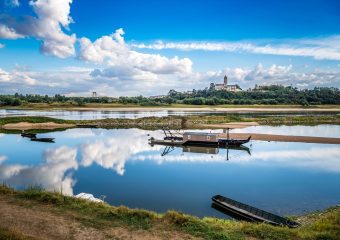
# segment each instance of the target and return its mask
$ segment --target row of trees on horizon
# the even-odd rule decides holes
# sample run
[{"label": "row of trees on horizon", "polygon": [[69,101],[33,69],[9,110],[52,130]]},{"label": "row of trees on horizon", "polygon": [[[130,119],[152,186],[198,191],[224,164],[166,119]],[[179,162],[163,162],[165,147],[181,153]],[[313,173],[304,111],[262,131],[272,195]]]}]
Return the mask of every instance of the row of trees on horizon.
[{"label": "row of trees on horizon", "polygon": [[56,103],[82,106],[88,103],[100,103],[105,104],[110,103],[131,104],[135,104],[143,106],[162,106],[172,104],[205,105],[236,104],[236,105],[249,104],[268,104],[272,105],[281,104],[295,104],[307,106],[308,105],[333,104],[340,104],[340,92],[338,88],[330,88],[326,87],[300,90],[290,86],[289,87],[273,85],[264,87],[257,91],[250,91],[232,92],[224,90],[205,89],[201,90],[195,90],[188,92],[179,92],[172,89],[167,95],[152,98],[140,96],[134,97],[121,97],[117,98],[109,97],[68,97],[58,94],[54,96],[26,94],[0,95],[0,106],[18,106],[33,103],[46,103],[51,104]]}]

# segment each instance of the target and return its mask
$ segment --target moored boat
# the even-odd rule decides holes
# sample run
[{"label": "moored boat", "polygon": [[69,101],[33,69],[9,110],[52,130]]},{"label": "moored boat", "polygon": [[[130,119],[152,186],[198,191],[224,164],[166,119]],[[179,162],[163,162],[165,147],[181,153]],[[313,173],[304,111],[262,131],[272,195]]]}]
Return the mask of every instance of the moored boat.
[{"label": "moored boat", "polygon": [[250,136],[246,139],[226,139],[220,138],[219,141],[219,145],[222,146],[241,146],[243,144],[247,143],[251,140],[251,136]]},{"label": "moored boat", "polygon": [[236,139],[224,138],[220,138],[218,133],[211,133],[191,132],[185,132],[183,135],[183,141],[184,141],[183,145],[187,145],[187,146],[191,145],[210,146],[220,147],[233,146],[241,146],[241,145],[249,142],[251,138],[251,136],[250,136],[246,139]]},{"label": "moored boat", "polygon": [[251,136],[246,139],[233,139],[229,138],[229,128],[227,138],[221,138],[219,133],[195,132],[185,132],[180,136],[174,134],[169,130],[163,129],[165,136],[163,140],[155,139],[152,136],[149,140],[151,145],[157,144],[161,145],[184,146],[194,146],[213,147],[217,148],[222,147],[238,147],[244,144],[250,142]]},{"label": "moored boat", "polygon": [[230,214],[250,221],[263,222],[278,226],[287,226],[291,228],[299,227],[299,223],[293,221],[275,214],[271,213],[265,211],[251,206],[220,195],[216,195],[212,197],[213,202],[221,209],[232,213]]}]

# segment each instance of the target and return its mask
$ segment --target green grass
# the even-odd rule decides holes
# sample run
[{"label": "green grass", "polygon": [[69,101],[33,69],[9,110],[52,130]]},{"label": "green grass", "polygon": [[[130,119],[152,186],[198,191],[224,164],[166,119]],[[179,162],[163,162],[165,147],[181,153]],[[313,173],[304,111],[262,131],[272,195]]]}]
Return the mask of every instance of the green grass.
[{"label": "green grass", "polygon": [[[33,240],[33,238],[25,236],[13,230],[6,228],[0,226],[0,240]],[[1,221],[0,223],[1,225]]]},{"label": "green grass", "polygon": [[0,118],[0,126],[3,125],[10,123],[28,122],[31,123],[43,123],[47,122],[64,123],[69,123],[73,121],[64,120],[46,117],[34,116],[21,116],[19,117],[10,117]]},{"label": "green grass", "polygon": [[81,222],[84,226],[90,226],[99,229],[103,229],[109,227],[121,227],[131,229],[143,229],[149,231],[178,231],[205,239],[292,239],[339,239],[340,233],[340,207],[330,208],[322,212],[314,213],[300,217],[295,217],[296,220],[301,222],[301,227],[295,229],[291,229],[284,227],[277,227],[266,224],[260,224],[212,218],[199,218],[174,211],[169,211],[164,214],[159,214],[154,212],[138,209],[130,209],[126,207],[117,207],[111,206],[105,203],[95,203],[63,195],[53,192],[47,192],[38,188],[32,188],[22,191],[16,191],[5,186],[0,186],[0,194],[1,194],[17,201],[28,201],[32,204],[37,205],[41,204],[50,206],[55,209],[54,213],[63,212],[73,212],[72,216],[77,216],[77,220]]}]

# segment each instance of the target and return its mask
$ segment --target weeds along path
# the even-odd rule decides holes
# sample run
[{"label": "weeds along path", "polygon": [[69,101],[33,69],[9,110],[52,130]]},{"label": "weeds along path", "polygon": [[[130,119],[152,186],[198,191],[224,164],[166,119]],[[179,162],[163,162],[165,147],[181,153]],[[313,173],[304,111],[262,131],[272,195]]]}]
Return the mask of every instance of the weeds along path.
[{"label": "weeds along path", "polygon": [[140,230],[133,230],[125,228],[121,226],[111,227],[102,227],[97,223],[91,223],[91,219],[90,217],[86,220],[78,213],[68,211],[58,210],[53,206],[46,204],[42,204],[30,201],[16,199],[8,196],[4,196],[0,194],[0,227],[22,236],[28,237],[28,239],[82,239],[132,239],[141,240],[148,239],[152,240],[161,239],[194,239],[189,235],[184,234],[177,232],[170,232],[152,229],[156,231]]}]

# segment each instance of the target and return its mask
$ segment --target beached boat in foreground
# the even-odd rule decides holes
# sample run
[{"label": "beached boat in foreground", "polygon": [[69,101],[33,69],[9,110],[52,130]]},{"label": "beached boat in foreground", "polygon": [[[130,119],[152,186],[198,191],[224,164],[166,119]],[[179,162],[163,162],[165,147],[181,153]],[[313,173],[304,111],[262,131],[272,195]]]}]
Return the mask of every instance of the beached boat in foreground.
[{"label": "beached boat in foreground", "polygon": [[217,196],[212,197],[213,202],[217,205],[217,207],[232,213],[227,215],[234,215],[246,220],[258,222],[263,222],[278,226],[287,226],[291,228],[299,227],[299,224],[286,218],[276,215],[254,207],[248,205],[231,199],[220,195],[215,195]]}]

